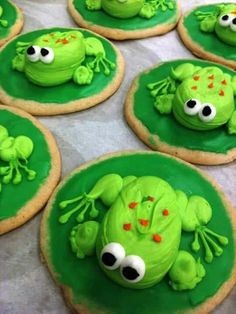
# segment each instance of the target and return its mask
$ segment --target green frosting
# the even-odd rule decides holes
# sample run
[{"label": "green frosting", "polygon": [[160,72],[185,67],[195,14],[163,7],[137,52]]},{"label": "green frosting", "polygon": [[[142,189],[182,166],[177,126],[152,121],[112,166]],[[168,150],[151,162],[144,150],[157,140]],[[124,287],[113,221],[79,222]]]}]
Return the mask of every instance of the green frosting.
[{"label": "green frosting", "polygon": [[[34,180],[36,175],[35,171],[31,170],[27,167],[28,159],[31,155],[33,151],[34,146],[32,140],[28,137],[20,135],[15,138],[9,136],[7,129],[0,124],[0,159],[6,164],[2,167],[0,167],[0,176],[3,176],[3,180],[2,180],[4,184],[8,184],[11,182],[14,184],[18,184],[22,181],[22,177],[21,170],[26,172],[28,180]],[[1,182],[0,184],[0,192],[1,190]]]},{"label": "green frosting", "polygon": [[[200,27],[198,17],[197,19],[196,13],[200,11],[201,15],[210,13],[214,14],[216,11],[216,5],[208,5],[204,6],[198,7],[185,16],[183,21],[183,25],[192,41],[200,46],[204,51],[212,53],[227,60],[236,61],[236,56],[235,47],[229,45],[222,41],[218,36],[214,36],[211,32],[206,32],[202,31]],[[218,6],[220,4],[217,4],[217,8]],[[212,27],[211,31],[214,28]]]},{"label": "green frosting", "polygon": [[231,119],[234,113],[235,107],[236,85],[236,76],[231,76],[215,66],[203,67],[195,66],[191,63],[184,63],[174,68],[172,68],[167,78],[147,85],[151,91],[151,95],[156,99],[154,105],[161,114],[170,114],[172,110],[178,122],[191,129],[200,130],[200,131],[213,129],[225,124],[230,121],[230,128],[228,131],[231,135],[236,127],[234,119]]},{"label": "green frosting", "polygon": [[[51,169],[51,159],[46,139],[39,129],[34,126],[30,120],[19,116],[7,110],[0,109],[0,177],[3,177],[3,183],[7,183],[7,186],[3,186],[0,196],[0,219],[3,220],[15,216],[19,210],[37,194],[42,185],[47,179]],[[10,137],[8,134],[8,129],[10,132]],[[34,146],[32,142],[36,143]]]},{"label": "green frosting", "polygon": [[[220,197],[212,185],[195,170],[175,159],[154,153],[144,153],[138,154],[132,153],[127,155],[109,158],[92,165],[70,177],[57,193],[49,214],[47,224],[48,238],[47,254],[50,259],[52,267],[57,276],[57,280],[63,285],[69,286],[73,292],[73,302],[84,305],[89,311],[100,310],[109,313],[122,313],[141,312],[145,314],[158,312],[163,313],[173,313],[177,311],[193,309],[215,294],[224,282],[228,280],[234,265],[233,226]],[[93,198],[100,196],[100,200],[96,201],[96,207],[99,213],[96,219],[102,226],[99,231],[99,239],[102,239],[100,230],[105,231],[105,217],[112,218],[118,208],[112,206],[108,212],[109,203],[114,202],[115,190],[120,189],[121,184],[128,187],[135,178],[130,173],[136,177],[155,176],[160,178],[169,186],[176,190],[180,190],[185,193],[177,192],[179,201],[183,206],[185,202],[184,194],[188,197],[194,193],[207,200],[215,211],[207,227],[212,230],[222,233],[228,238],[229,245],[225,247],[224,252],[220,257],[216,257],[211,264],[205,263],[205,252],[201,249],[198,253],[192,252],[194,263],[185,259],[185,264],[189,266],[189,271],[184,274],[184,281],[185,287],[197,283],[198,279],[204,278],[193,290],[174,291],[168,283],[170,279],[168,277],[149,288],[140,290],[128,289],[116,284],[105,276],[98,265],[97,257],[93,256],[82,259],[78,259],[71,249],[71,245],[68,239],[71,233],[71,229],[77,224],[76,215],[71,215],[70,219],[63,225],[57,220],[66,213],[65,206],[69,205],[72,210],[75,204],[63,203],[65,199],[71,200],[75,195],[82,195],[90,190],[87,196],[92,194]],[[99,180],[110,173],[117,173],[116,178],[109,182],[108,187],[114,182],[113,191],[107,199],[107,193],[102,193],[105,185]],[[189,251],[194,237],[188,232],[184,231],[181,236],[180,251]],[[123,230],[123,220],[119,227],[116,223],[113,228],[106,227],[109,237],[117,232],[127,235],[133,231]],[[149,243],[158,246],[164,244],[167,233],[159,243],[150,238]],[[92,203],[84,217],[85,221],[91,221],[90,215],[92,208]],[[178,283],[178,272],[172,278],[172,287]],[[202,211],[201,215],[201,224],[206,222],[210,216],[205,217]],[[169,220],[171,213],[169,209],[169,216],[161,216],[159,221]],[[206,276],[198,260],[199,255],[202,259],[201,263],[206,271]],[[128,198],[123,188],[120,195],[125,195],[125,204]],[[144,226],[139,223],[139,230],[146,230]],[[148,204],[152,198],[142,200]],[[136,200],[129,195],[132,203]],[[149,233],[143,233],[144,237],[148,237]],[[113,206],[119,206],[116,200]],[[120,223],[122,218],[116,217]],[[126,246],[131,246],[127,240]],[[61,202],[63,209],[59,209]],[[172,239],[172,230],[169,235]],[[120,251],[121,258],[124,252]],[[168,201],[167,196],[163,199]],[[83,252],[86,256],[85,248]]]},{"label": "green frosting", "polygon": [[[67,82],[73,79],[76,84],[80,85],[91,84],[94,73],[99,73],[104,70],[105,75],[110,75],[110,68],[114,70],[116,66],[115,64],[107,59],[105,50],[101,41],[94,37],[89,37],[85,39],[81,32],[73,30],[74,31],[60,32],[53,32],[39,37],[30,43],[21,42],[17,42],[16,47],[16,56],[12,61],[13,68],[21,72],[25,72],[26,77],[34,84],[42,86],[56,86]],[[94,57],[94,60],[82,66],[83,61],[85,60],[86,56],[90,57]]]},{"label": "green frosting", "polygon": [[[187,128],[179,123],[173,115],[162,115],[153,105],[153,97],[147,87],[150,84],[156,81],[166,81],[173,69],[175,69],[181,65],[188,63],[192,63],[192,67],[201,67],[204,71],[204,68],[211,67],[216,65],[209,62],[197,60],[180,60],[176,61],[167,62],[147,72],[140,75],[137,82],[138,87],[134,94],[133,103],[134,115],[148,130],[151,136],[157,135],[160,139],[162,141],[172,146],[183,147],[192,150],[199,150],[208,152],[225,153],[236,147],[235,142],[236,136],[228,134],[226,126],[222,126],[212,130],[206,130],[202,132],[197,131]],[[220,65],[216,66],[226,75],[229,77],[234,77],[235,75],[234,71]],[[173,96],[165,103],[167,112],[171,108]],[[181,81],[175,81],[172,82],[174,91],[180,85]],[[205,90],[209,90],[208,94],[212,93],[211,97],[215,98],[213,90],[205,86]],[[226,87],[230,94],[232,95],[232,88],[234,85],[234,79],[233,84]],[[234,126],[234,114],[229,122],[229,128],[231,119]],[[229,113],[225,112],[226,118]],[[225,96],[218,96],[223,99]],[[170,84],[167,88],[171,89]],[[197,80],[195,85],[199,84]],[[233,105],[229,105],[228,109]],[[224,90],[226,88],[222,85]],[[195,91],[192,89],[191,93]]]},{"label": "green frosting", "polygon": [[169,9],[173,11],[175,3],[173,0],[154,0],[150,1],[146,0],[86,0],[86,6],[88,10],[94,11],[103,9],[107,14],[111,16],[119,19],[123,19],[132,18],[138,15],[141,17],[149,19],[156,15],[157,12],[160,8],[164,12]]},{"label": "green frosting", "polygon": [[236,4],[226,4],[224,5],[215,5],[215,11],[211,12],[204,12],[198,11],[194,14],[196,14],[197,18],[200,22],[200,29],[204,32],[212,33],[215,32],[219,39],[225,43],[232,46],[236,46]]},{"label": "green frosting", "polygon": [[[87,0],[87,6],[85,5],[85,1],[77,0],[73,0],[74,7],[85,20],[90,23],[108,28],[115,29],[115,28],[126,31],[141,30],[157,26],[159,25],[177,22],[177,6],[175,5],[176,1],[168,0],[146,1],[138,15],[137,13],[139,8],[144,1],[142,0],[128,0],[123,2],[116,0],[104,0],[106,1]],[[99,10],[102,8],[101,3],[105,3],[106,10],[110,12],[108,15],[104,10]],[[132,15],[136,15],[131,18],[127,17]],[[116,17],[109,14],[117,15]],[[119,11],[115,9],[119,7]],[[92,6],[88,4],[92,3]]]},{"label": "green frosting", "polygon": [[[74,100],[83,99],[99,94],[107,87],[117,74],[119,67],[117,64],[117,56],[115,50],[107,40],[97,36],[90,32],[85,30],[77,30],[65,28],[52,28],[50,29],[44,29],[21,35],[4,47],[0,54],[0,61],[1,65],[0,70],[0,86],[6,93],[14,98],[32,100],[45,104],[64,104]],[[99,45],[94,49],[99,49],[101,42],[109,59],[108,64],[100,55],[97,59],[92,56],[86,57],[85,61],[96,74],[93,78],[92,83],[87,85],[79,86],[71,80],[59,86],[52,86],[45,91],[45,86],[39,86],[29,80],[25,74],[17,71],[12,68],[12,61],[16,56],[16,49],[17,43],[30,43],[40,38],[41,36],[56,33],[71,32],[78,34],[82,33],[85,40],[92,36],[92,43],[94,44],[94,39],[99,39]],[[28,77],[41,82],[45,79],[51,83],[57,81],[58,77],[65,79],[65,72],[72,80],[70,69],[60,69],[64,72],[62,76],[52,75],[45,77],[41,67],[42,66],[41,62],[37,62],[31,67],[27,67],[27,69],[36,69],[38,63],[40,68],[38,72],[33,71],[32,75],[28,72]],[[86,75],[90,76],[87,70],[85,76],[83,73],[83,69],[80,68],[80,72],[73,75],[74,81],[79,80],[81,83],[81,80],[87,81]],[[48,65],[43,66],[48,69],[45,73],[49,74],[49,67],[54,67],[53,63]],[[88,44],[87,49],[87,55],[91,54],[93,46],[91,48]],[[15,59],[14,65],[16,62],[19,67],[18,70],[22,69],[19,65],[22,64],[19,60]],[[113,63],[116,64],[116,69],[108,73],[109,68],[113,68]],[[72,57],[70,54],[70,59],[64,60],[65,63],[69,65]],[[66,49],[66,45],[62,45],[60,46],[62,50]],[[20,50],[20,44],[18,44],[18,53]],[[101,73],[97,73],[100,67]],[[22,50],[25,50],[24,44],[23,46]],[[8,80],[10,76],[12,80]]]},{"label": "green frosting", "polygon": [[12,27],[16,22],[17,18],[17,12],[15,7],[10,1],[6,0],[0,0],[0,39],[2,39],[6,38],[9,34]]}]

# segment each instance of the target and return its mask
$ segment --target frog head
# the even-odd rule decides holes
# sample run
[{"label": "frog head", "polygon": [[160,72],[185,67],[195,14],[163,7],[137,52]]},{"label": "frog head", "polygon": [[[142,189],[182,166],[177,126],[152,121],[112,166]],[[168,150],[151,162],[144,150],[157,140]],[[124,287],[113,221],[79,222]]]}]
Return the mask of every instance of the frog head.
[{"label": "frog head", "polygon": [[232,85],[231,76],[222,72],[222,70],[216,67],[207,67],[193,72],[191,76],[189,71],[185,72],[186,78],[180,78],[177,72],[172,73],[174,77],[183,81],[177,88],[173,102],[173,112],[176,119],[183,125],[189,128],[197,130],[208,130],[216,128],[226,123],[231,117],[234,110],[234,89]]},{"label": "frog head", "polygon": [[85,45],[82,33],[78,31],[69,31],[67,32],[56,32],[43,35],[37,38],[30,43],[23,43],[21,42],[17,43],[17,54],[13,61],[13,68],[23,72],[29,80],[35,84],[42,86],[53,86],[61,84],[68,81],[72,78],[74,71],[83,61],[85,57]]},{"label": "frog head", "polygon": [[136,16],[140,11],[144,4],[144,0],[102,0],[102,7],[105,12],[110,15],[117,18],[130,18]]},{"label": "frog head", "polygon": [[225,43],[229,45],[236,46],[236,4],[230,4],[226,5],[221,5],[217,7],[217,10],[213,13],[206,14],[201,16],[201,12],[197,12],[197,14],[201,20],[200,25],[201,30],[205,32],[215,32],[218,38]]}]

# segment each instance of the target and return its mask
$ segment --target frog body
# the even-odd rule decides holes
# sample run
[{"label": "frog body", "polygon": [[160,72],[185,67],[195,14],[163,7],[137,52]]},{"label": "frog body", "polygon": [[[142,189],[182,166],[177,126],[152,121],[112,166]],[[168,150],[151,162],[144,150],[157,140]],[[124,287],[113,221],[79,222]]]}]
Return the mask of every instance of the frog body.
[{"label": "frog body", "polygon": [[170,70],[170,76],[166,79],[155,82],[148,85],[152,96],[155,98],[155,108],[162,114],[173,114],[178,122],[188,128],[200,131],[215,129],[223,125],[227,125],[227,130],[229,134],[236,134],[236,128],[235,98],[236,92],[236,76],[232,76],[223,72],[222,70],[215,66],[211,66],[203,68],[194,65],[190,63],[184,63]]},{"label": "frog body", "polygon": [[197,17],[200,22],[200,27],[201,31],[208,33],[215,33],[218,38],[227,45],[236,46],[236,4],[225,4],[221,5],[217,5],[214,12],[205,12],[197,11],[196,14]]},{"label": "frog body", "polygon": [[2,6],[0,6],[0,26],[5,28],[6,27],[8,26],[8,21],[4,19],[2,19],[2,17],[4,14],[4,12]]},{"label": "frog body", "polygon": [[132,18],[136,16],[139,16],[143,18],[149,19],[156,15],[157,12],[160,8],[163,12],[169,9],[170,10],[174,10],[174,0],[154,0],[150,1],[146,0],[86,0],[86,5],[87,9],[92,11],[101,10],[105,11],[109,15],[113,17],[123,19]]},{"label": "frog body", "polygon": [[[37,85],[50,87],[51,86],[56,86],[72,80],[78,85],[91,84],[94,74],[99,72],[104,71],[105,75],[109,75],[111,70],[115,68],[115,64],[110,61],[106,58],[106,53],[102,43],[99,39],[92,37],[84,38],[83,34],[79,31],[58,32],[54,32],[40,36],[30,43],[20,42],[17,43],[16,52],[16,56],[13,60],[12,65],[14,69],[25,73],[27,79]],[[86,57],[95,59],[86,63]]]},{"label": "frog body", "polygon": [[[181,234],[182,230],[195,233],[195,238],[192,244],[192,249],[197,252],[200,248],[199,236],[202,240],[205,252],[205,260],[209,263],[213,261],[213,256],[220,256],[224,251],[217,242],[224,246],[228,243],[228,239],[213,232],[205,226],[210,220],[212,216],[212,210],[209,203],[200,196],[192,196],[188,199],[184,192],[174,189],[164,180],[157,177],[148,176],[140,177],[129,176],[124,178],[116,174],[108,174],[100,179],[90,192],[70,200],[62,201],[59,206],[64,209],[73,204],[78,203],[76,207],[61,215],[59,219],[60,223],[66,223],[75,212],[79,211],[77,218],[79,224],[73,228],[70,237],[72,249],[76,256],[81,259],[96,253],[100,267],[112,280],[125,287],[141,289],[150,287],[158,283],[169,273],[170,283],[173,289],[178,290],[193,289],[202,279],[205,275],[205,270],[200,260],[196,260],[189,252],[180,249]],[[101,223],[95,221],[100,212],[96,209],[95,199],[99,199],[109,208]],[[85,214],[90,208],[89,221],[85,221]],[[216,243],[212,237],[217,239]]]}]

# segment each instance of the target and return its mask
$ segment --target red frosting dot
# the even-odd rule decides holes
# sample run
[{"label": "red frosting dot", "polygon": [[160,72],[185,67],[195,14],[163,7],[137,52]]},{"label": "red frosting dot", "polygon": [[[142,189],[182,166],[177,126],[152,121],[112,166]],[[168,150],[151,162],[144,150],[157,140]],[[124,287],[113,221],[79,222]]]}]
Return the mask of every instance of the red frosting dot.
[{"label": "red frosting dot", "polygon": [[160,243],[162,239],[160,235],[156,234],[153,235],[153,240],[158,243]]},{"label": "red frosting dot", "polygon": [[143,219],[139,219],[139,221],[141,225],[146,227],[147,225],[148,227],[149,221],[144,219]]},{"label": "red frosting dot", "polygon": [[227,85],[227,81],[225,80],[224,80],[220,83],[223,85]]},{"label": "red frosting dot", "polygon": [[223,90],[220,90],[219,94],[220,96],[224,96],[225,94]]},{"label": "red frosting dot", "polygon": [[128,205],[129,207],[129,208],[133,209],[139,204],[136,202],[132,202]]},{"label": "red frosting dot", "polygon": [[212,75],[208,77],[209,79],[214,80],[215,76],[214,78],[214,75]]},{"label": "red frosting dot", "polygon": [[197,86],[194,86],[190,88],[193,90],[197,90]]},{"label": "red frosting dot", "polygon": [[123,227],[124,230],[129,231],[131,230],[131,223],[127,223],[129,224],[124,224]]},{"label": "red frosting dot", "polygon": [[46,39],[42,40],[45,42],[48,42],[48,40]]},{"label": "red frosting dot", "polygon": [[155,198],[150,196],[148,196],[148,200],[152,202],[154,202]]},{"label": "red frosting dot", "polygon": [[197,81],[200,79],[200,76],[194,76],[194,80]]},{"label": "red frosting dot", "polygon": [[166,210],[163,210],[163,214],[164,216],[168,216],[169,214],[169,213],[168,209],[164,209]]},{"label": "red frosting dot", "polygon": [[212,84],[211,82],[208,86],[208,88],[213,88],[214,86],[213,82]]}]

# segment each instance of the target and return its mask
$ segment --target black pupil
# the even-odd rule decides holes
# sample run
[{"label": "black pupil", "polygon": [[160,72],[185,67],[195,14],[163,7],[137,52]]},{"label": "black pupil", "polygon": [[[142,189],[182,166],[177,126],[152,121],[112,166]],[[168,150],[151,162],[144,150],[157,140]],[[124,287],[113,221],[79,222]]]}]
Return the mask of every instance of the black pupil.
[{"label": "black pupil", "polygon": [[234,18],[232,22],[235,26],[236,24],[236,18]]},{"label": "black pupil", "polygon": [[229,16],[228,15],[224,15],[222,18],[223,21],[227,21],[229,18]]},{"label": "black pupil", "polygon": [[107,252],[103,254],[102,257],[102,261],[104,265],[108,266],[112,266],[114,265],[116,261],[116,257],[112,254]]},{"label": "black pupil", "polygon": [[187,102],[187,106],[190,108],[194,108],[196,104],[196,101],[194,100],[190,100]]},{"label": "black pupil", "polygon": [[127,266],[128,267],[124,267],[122,271],[124,277],[129,280],[134,280],[138,278],[139,276],[139,274],[136,269],[135,269],[131,267]]},{"label": "black pupil", "polygon": [[31,55],[35,54],[35,50],[33,46],[30,46],[27,50],[27,54],[30,55]]},{"label": "black pupil", "polygon": [[43,48],[41,50],[41,55],[44,57],[48,55],[49,53],[49,51],[47,49]]},{"label": "black pupil", "polygon": [[202,111],[203,116],[205,116],[206,117],[210,115],[212,111],[210,107],[209,106],[205,106]]}]

